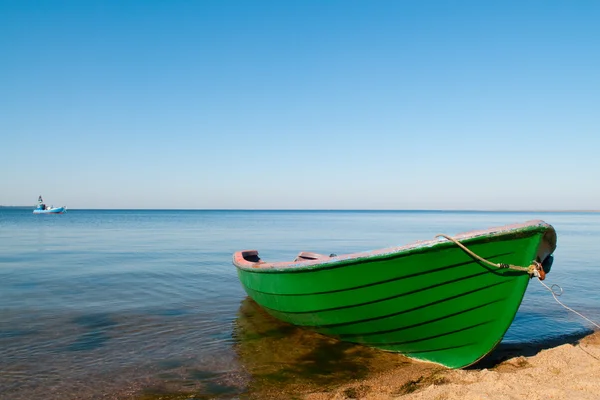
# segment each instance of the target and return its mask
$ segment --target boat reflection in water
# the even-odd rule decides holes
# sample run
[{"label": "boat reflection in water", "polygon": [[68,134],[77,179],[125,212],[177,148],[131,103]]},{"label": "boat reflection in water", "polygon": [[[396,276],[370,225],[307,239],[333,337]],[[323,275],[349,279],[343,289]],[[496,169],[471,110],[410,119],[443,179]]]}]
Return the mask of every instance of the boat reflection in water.
[{"label": "boat reflection in water", "polygon": [[241,303],[234,326],[233,337],[235,342],[234,346],[242,368],[246,371],[249,379],[247,393],[258,398],[281,398],[302,393],[320,392],[343,385],[357,379],[364,379],[371,375],[403,365],[407,366],[417,364],[400,354],[381,351],[364,346],[341,341],[279,321],[263,310],[248,296]]}]

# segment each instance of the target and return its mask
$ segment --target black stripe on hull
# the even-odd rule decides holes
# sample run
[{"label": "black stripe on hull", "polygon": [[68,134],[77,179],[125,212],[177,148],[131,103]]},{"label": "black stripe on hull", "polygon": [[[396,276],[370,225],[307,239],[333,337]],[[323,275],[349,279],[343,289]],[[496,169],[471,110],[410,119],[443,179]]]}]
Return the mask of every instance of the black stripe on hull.
[{"label": "black stripe on hull", "polygon": [[[410,278],[416,277],[446,270],[472,264],[478,264],[485,268],[487,271],[476,275],[485,274],[491,272],[498,273],[490,267],[475,260],[468,261],[454,264],[425,271],[410,274],[402,276],[362,285],[328,291],[315,292],[296,294],[291,294],[266,292],[250,288],[248,289],[256,293],[278,296],[306,296],[328,294],[361,289]],[[514,252],[509,252],[507,253],[502,253],[485,258],[489,260],[514,254]],[[504,271],[505,274],[511,271]],[[519,274],[523,274],[520,271]]]},{"label": "black stripe on hull", "polygon": [[445,332],[441,334],[430,336],[412,340],[399,342],[379,342],[375,344],[381,346],[386,346],[403,345],[415,343],[439,338],[457,333],[463,332],[472,329],[488,324],[494,321],[491,320],[483,321],[483,322],[465,327],[451,331]]},{"label": "black stripe on hull", "polygon": [[[474,278],[487,274],[487,272],[482,272],[444,282],[402,293],[395,295],[366,302],[336,307],[314,310],[289,312],[291,311],[283,311],[275,309],[262,305],[260,306],[273,312],[290,315],[299,315],[334,311],[374,304],[395,299],[406,296],[412,295],[420,292],[437,288]],[[401,314],[406,312],[415,311],[419,309],[442,303],[451,300],[470,294],[496,286],[509,283],[510,281],[506,280],[504,281],[498,282],[475,289],[421,306],[391,314],[383,317],[374,317],[369,319],[365,319],[364,322],[375,320]],[[341,324],[332,324],[330,325],[323,325],[323,327],[333,327]]]},{"label": "black stripe on hull", "polygon": [[[473,311],[483,308],[492,304],[498,303],[506,299],[497,299],[485,303],[449,314],[444,315],[444,316],[425,321],[419,323],[401,327],[392,329],[372,332],[359,333],[353,334],[344,334],[338,335],[341,339],[346,340],[353,337],[363,337],[389,333],[396,332],[422,326],[447,319],[456,316]],[[354,322],[350,324],[355,324],[359,322]]]},{"label": "black stripe on hull", "polygon": [[444,351],[453,350],[469,346],[475,345],[477,343],[473,342],[469,342],[471,343],[466,343],[459,345],[440,348],[429,349],[423,350],[411,351],[405,352],[408,356],[416,354],[429,353],[433,352]]}]

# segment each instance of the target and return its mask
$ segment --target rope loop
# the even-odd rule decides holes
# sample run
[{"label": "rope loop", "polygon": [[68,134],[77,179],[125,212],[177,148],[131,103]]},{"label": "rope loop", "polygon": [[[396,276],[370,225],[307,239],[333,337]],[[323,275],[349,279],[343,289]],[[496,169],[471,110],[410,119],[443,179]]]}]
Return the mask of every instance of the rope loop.
[{"label": "rope loop", "polygon": [[[550,287],[548,286],[539,279],[540,284],[544,286],[551,294],[556,302],[564,308],[569,311],[570,311],[584,319],[596,327],[600,329],[600,325],[587,317],[581,313],[567,306],[560,301],[557,297],[563,294],[563,288],[556,284],[554,284]],[[559,288],[561,292],[557,293],[553,290],[555,286]]]},{"label": "rope loop", "polygon": [[[560,297],[563,293],[563,289],[560,285],[556,284],[552,284],[550,287],[550,290],[553,295],[557,297]],[[557,292],[555,291],[555,287],[556,287],[560,290]]]}]

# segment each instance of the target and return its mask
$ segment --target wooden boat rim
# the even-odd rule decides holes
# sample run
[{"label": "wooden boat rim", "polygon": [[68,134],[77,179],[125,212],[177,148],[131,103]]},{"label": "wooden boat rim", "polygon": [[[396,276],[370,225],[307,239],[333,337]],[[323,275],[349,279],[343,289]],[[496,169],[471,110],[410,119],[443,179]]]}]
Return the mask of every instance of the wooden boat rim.
[{"label": "wooden boat rim", "polygon": [[[233,264],[240,269],[256,271],[269,271],[285,269],[310,269],[337,264],[390,256],[395,256],[401,253],[412,253],[418,251],[424,251],[434,246],[455,245],[446,239],[442,238],[416,241],[405,245],[384,248],[375,250],[352,253],[341,255],[326,255],[308,252],[301,252],[295,260],[289,261],[266,262],[260,259],[258,250],[243,250],[235,252],[233,256]],[[541,220],[532,220],[522,223],[518,223],[478,230],[474,230],[457,234],[452,237],[460,241],[471,241],[486,237],[490,238],[499,237],[511,233],[533,231],[546,231],[545,239],[548,243],[545,253],[541,258],[545,258],[547,254],[551,254],[556,249],[556,233],[551,225]]]}]

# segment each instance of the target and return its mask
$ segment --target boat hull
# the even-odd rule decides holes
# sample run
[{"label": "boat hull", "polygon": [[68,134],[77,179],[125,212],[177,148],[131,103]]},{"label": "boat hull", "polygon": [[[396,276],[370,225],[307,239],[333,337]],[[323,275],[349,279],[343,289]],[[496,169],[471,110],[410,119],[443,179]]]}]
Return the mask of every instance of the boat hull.
[{"label": "boat hull", "polygon": [[38,209],[34,209],[33,212],[35,214],[61,214],[65,212],[66,212],[66,207],[59,207],[57,208],[48,209],[44,210]]},{"label": "boat hull", "polygon": [[[273,316],[287,322],[347,341],[402,353],[413,358],[434,362],[453,368],[460,368],[473,364],[486,355],[499,343],[512,322],[521,302],[530,278],[526,272],[490,267],[474,259],[453,243],[445,240],[435,240],[407,246],[317,260],[287,263],[253,263],[242,251],[234,254],[234,263],[238,268],[238,276],[248,295]],[[552,227],[540,221],[461,235],[459,240],[477,254],[493,262],[528,266],[535,260],[542,262],[556,247],[556,235]]]}]

